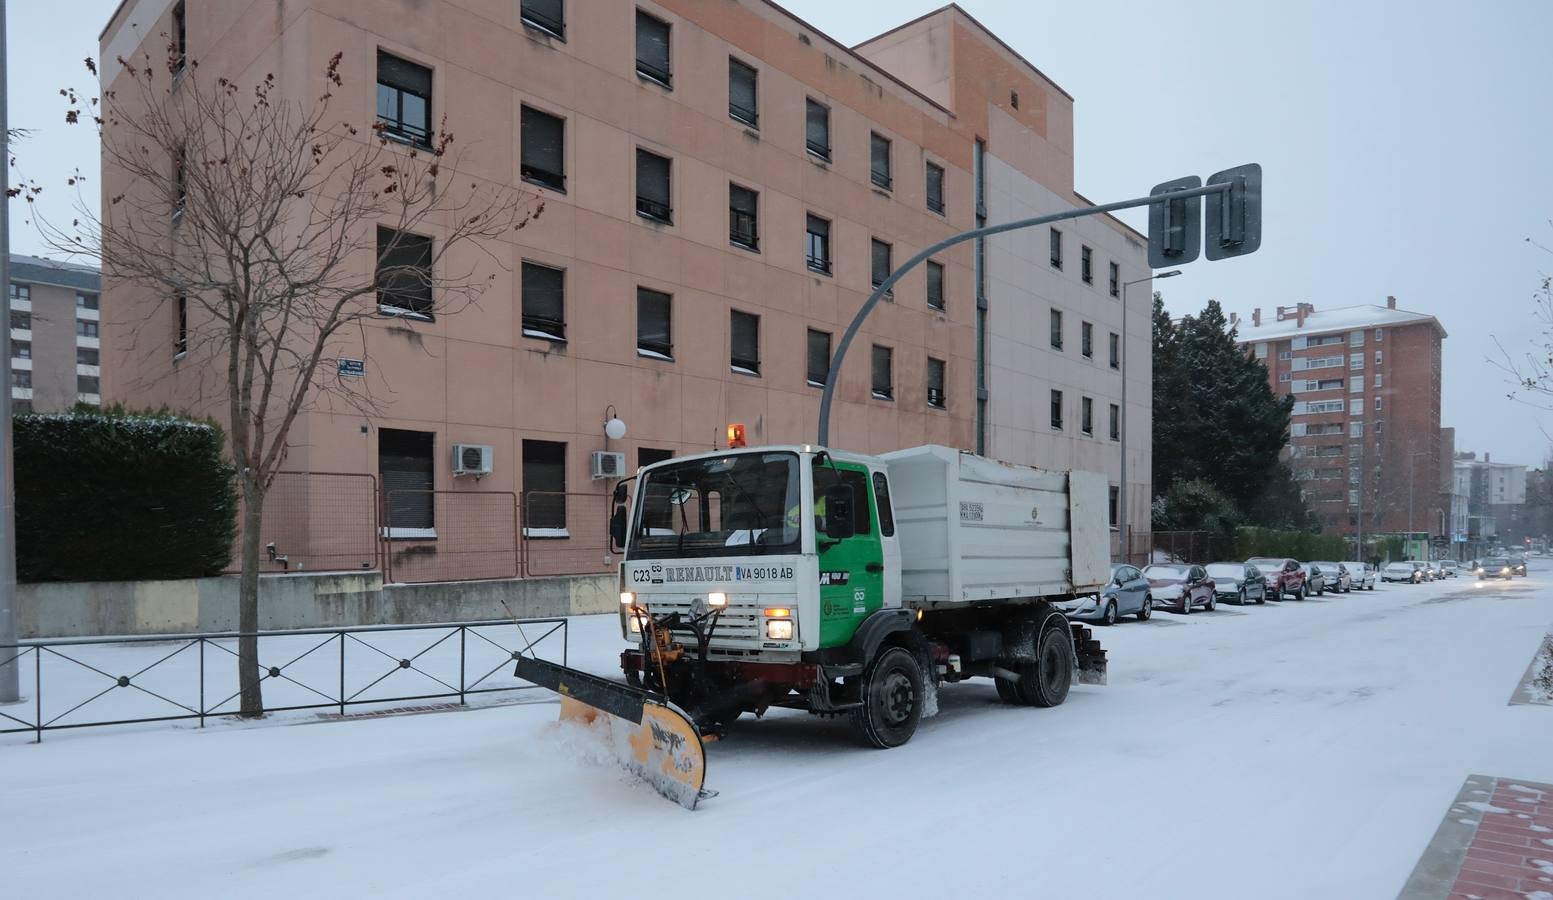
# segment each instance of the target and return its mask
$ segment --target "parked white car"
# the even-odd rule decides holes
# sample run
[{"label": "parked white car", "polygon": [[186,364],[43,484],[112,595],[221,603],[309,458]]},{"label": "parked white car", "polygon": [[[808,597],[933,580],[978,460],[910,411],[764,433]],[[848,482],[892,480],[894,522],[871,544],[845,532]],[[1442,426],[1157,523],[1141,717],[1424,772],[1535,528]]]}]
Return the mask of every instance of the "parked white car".
[{"label": "parked white car", "polygon": [[1422,571],[1412,562],[1392,562],[1382,569],[1380,574],[1382,582],[1420,583],[1423,579]]},{"label": "parked white car", "polygon": [[1342,564],[1352,576],[1352,589],[1365,590],[1375,590],[1378,573],[1376,567],[1362,562],[1350,561]]}]

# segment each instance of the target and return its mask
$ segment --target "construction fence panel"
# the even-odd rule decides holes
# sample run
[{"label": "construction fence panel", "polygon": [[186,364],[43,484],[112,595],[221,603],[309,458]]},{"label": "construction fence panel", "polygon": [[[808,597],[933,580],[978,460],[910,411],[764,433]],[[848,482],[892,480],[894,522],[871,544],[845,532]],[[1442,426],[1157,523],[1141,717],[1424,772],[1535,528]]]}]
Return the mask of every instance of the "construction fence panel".
[{"label": "construction fence panel", "polygon": [[436,582],[499,579],[520,577],[522,569],[518,531],[518,496],[512,492],[427,490],[392,490],[385,492],[382,516],[384,555],[387,562],[384,579],[391,582]]},{"label": "construction fence panel", "polygon": [[534,491],[522,494],[522,535],[524,574],[530,577],[607,573],[615,570],[620,558],[611,545],[609,525],[612,502],[610,494],[543,492]]},{"label": "construction fence panel", "polygon": [[[276,473],[265,495],[260,538],[260,572],[364,570],[380,567],[377,479],[373,474],[353,473],[283,471]],[[237,515],[238,530],[227,572],[241,571],[243,504],[239,496]]]}]

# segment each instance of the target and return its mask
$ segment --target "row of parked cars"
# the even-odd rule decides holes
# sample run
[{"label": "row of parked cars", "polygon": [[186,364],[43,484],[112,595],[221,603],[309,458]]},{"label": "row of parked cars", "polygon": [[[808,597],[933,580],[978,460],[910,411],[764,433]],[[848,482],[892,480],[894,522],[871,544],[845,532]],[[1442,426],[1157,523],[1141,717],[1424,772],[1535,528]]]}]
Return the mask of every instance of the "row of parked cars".
[{"label": "row of parked cars", "polygon": [[1126,564],[1113,564],[1110,583],[1096,596],[1076,599],[1063,605],[1070,619],[1112,624],[1129,615],[1146,622],[1156,608],[1188,614],[1197,609],[1213,611],[1220,601],[1246,605],[1286,599],[1304,600],[1307,596],[1375,589],[1377,581],[1415,583],[1456,576],[1465,568],[1480,578],[1526,575],[1525,557],[1491,557],[1471,562],[1465,567],[1453,560],[1395,562],[1379,568],[1363,562],[1300,562],[1290,558],[1259,557],[1240,562],[1219,562],[1206,565],[1183,563],[1157,563],[1141,568]]}]

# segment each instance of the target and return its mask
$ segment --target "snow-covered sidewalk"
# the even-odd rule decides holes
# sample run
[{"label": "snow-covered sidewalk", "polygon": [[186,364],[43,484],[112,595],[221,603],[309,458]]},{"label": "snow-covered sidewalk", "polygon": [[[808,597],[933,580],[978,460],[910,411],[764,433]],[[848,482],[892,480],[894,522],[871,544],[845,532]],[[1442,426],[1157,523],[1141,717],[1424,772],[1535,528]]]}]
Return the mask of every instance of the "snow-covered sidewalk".
[{"label": "snow-covered sidewalk", "polygon": [[[1553,709],[1506,703],[1553,621],[1553,591],[1537,577],[1481,588],[1466,579],[1177,617],[1096,630],[1111,656],[1108,687],[1076,687],[1065,705],[1049,711],[1000,705],[990,684],[950,685],[912,743],[887,753],[859,748],[843,724],[783,711],[745,724],[709,749],[708,785],[722,793],[693,814],[664,801],[556,728],[554,703],[533,702],[438,714],[244,727],[97,729],[0,747],[0,805],[7,819],[0,861],[7,896],[452,896],[495,890],[544,897],[680,896],[690,890],[775,898],[820,890],[852,896],[996,896],[1356,898],[1395,897],[1467,774],[1482,771],[1553,783]],[[620,646],[615,618],[574,620],[570,641],[573,662],[608,674]]]}]

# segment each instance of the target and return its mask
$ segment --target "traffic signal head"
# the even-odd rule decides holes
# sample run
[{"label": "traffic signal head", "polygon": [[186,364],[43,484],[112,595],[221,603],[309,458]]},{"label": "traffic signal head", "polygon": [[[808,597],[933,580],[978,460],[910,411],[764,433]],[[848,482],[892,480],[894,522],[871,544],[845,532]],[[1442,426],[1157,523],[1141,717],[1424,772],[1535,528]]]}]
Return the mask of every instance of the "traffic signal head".
[{"label": "traffic signal head", "polygon": [[[1169,268],[1194,261],[1199,254],[1202,230],[1201,225],[1202,197],[1194,197],[1156,202],[1149,204],[1148,231],[1148,264],[1153,269]],[[1190,176],[1159,184],[1152,189],[1151,196],[1203,186],[1199,176]]]},{"label": "traffic signal head", "polygon": [[1207,183],[1211,185],[1224,183],[1230,185],[1229,190],[1208,196],[1205,225],[1206,256],[1210,261],[1253,253],[1259,248],[1261,236],[1261,198],[1262,176],[1260,164],[1247,164],[1222,171],[1210,176]]}]

